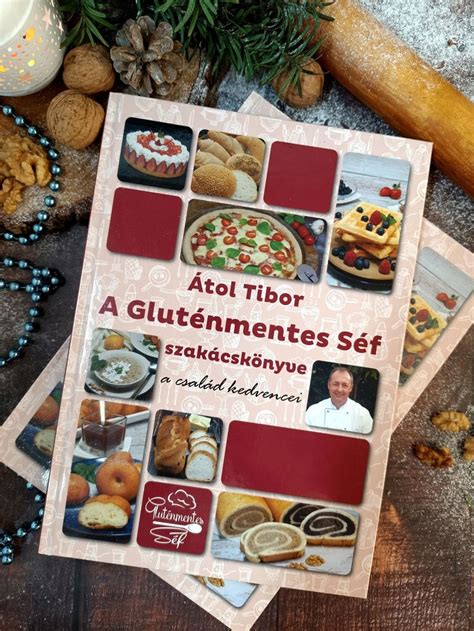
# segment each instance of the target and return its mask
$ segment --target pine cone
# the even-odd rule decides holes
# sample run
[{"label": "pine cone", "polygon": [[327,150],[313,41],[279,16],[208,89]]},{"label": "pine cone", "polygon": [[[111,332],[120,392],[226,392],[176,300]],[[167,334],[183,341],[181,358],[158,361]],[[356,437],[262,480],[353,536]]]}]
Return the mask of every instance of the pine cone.
[{"label": "pine cone", "polygon": [[161,21],[157,26],[149,16],[142,16],[135,21],[131,19],[127,20],[116,35],[117,46],[112,47],[110,54],[115,69],[120,75],[121,81],[131,87],[135,93],[144,96],[167,96],[184,68],[185,61],[180,52],[181,44],[172,40],[173,30],[170,24]]}]

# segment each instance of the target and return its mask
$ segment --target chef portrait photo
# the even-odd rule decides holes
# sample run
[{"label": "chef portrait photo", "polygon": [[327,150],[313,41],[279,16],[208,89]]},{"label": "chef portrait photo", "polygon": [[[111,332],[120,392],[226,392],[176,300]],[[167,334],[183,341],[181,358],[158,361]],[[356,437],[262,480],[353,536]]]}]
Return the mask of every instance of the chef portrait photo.
[{"label": "chef portrait photo", "polygon": [[343,365],[327,362],[317,361],[313,365],[307,408],[305,415],[305,421],[307,426],[353,433],[369,434],[373,429],[379,374],[377,370],[369,368]]}]

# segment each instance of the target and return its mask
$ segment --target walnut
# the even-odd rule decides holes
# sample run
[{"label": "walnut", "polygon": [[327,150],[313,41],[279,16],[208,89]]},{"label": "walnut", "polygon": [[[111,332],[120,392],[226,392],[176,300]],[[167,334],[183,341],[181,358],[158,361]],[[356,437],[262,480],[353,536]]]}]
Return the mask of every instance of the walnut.
[{"label": "walnut", "polygon": [[468,462],[473,462],[474,460],[474,436],[470,436],[465,439],[463,446],[463,459]]},{"label": "walnut", "polygon": [[109,57],[108,50],[103,46],[99,44],[84,44],[73,49],[65,56],[63,67],[63,80],[66,86],[70,89],[76,90],[84,94],[94,94],[111,90],[115,82],[116,75]]},{"label": "walnut", "polygon": [[453,460],[450,449],[446,447],[430,447],[424,444],[419,443],[414,445],[414,452],[416,457],[423,463],[431,466],[435,468],[446,468],[452,466]]},{"label": "walnut", "polygon": [[105,115],[102,107],[90,98],[74,90],[65,90],[52,99],[47,111],[47,125],[50,132],[57,141],[75,149],[82,149],[88,146],[95,140],[99,133],[103,123]]},{"label": "walnut", "polygon": [[449,432],[458,432],[469,429],[471,424],[470,421],[466,415],[459,411],[445,410],[434,415],[431,419],[433,424],[440,429]]},{"label": "walnut", "polygon": [[323,90],[324,80],[324,76],[320,66],[315,60],[309,60],[302,68],[300,74],[300,91],[297,85],[289,85],[282,91],[282,87],[288,79],[288,73],[283,73],[279,75],[272,81],[272,85],[278,96],[286,103],[292,107],[297,108],[305,108],[314,105],[321,95]]},{"label": "walnut", "polygon": [[4,212],[9,215],[14,213],[22,197],[21,193],[24,187],[24,185],[12,177],[4,179],[0,193],[0,203],[3,207]]},{"label": "walnut", "polygon": [[195,577],[194,578],[203,585],[206,586],[206,577],[199,575],[195,575]]},{"label": "walnut", "polygon": [[225,583],[223,579],[215,577],[208,577],[208,582],[212,585],[216,587],[224,587]]},{"label": "walnut", "polygon": [[303,563],[295,562],[290,562],[287,567],[290,569],[303,570],[308,571],[308,569]]},{"label": "walnut", "polygon": [[306,564],[310,566],[319,566],[325,563],[324,559],[318,555],[310,555],[305,561]]}]

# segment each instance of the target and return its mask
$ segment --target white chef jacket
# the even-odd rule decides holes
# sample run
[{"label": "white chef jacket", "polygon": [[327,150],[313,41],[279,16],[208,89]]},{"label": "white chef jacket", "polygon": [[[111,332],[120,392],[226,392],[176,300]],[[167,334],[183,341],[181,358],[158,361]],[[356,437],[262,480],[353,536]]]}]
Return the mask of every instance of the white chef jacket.
[{"label": "white chef jacket", "polygon": [[348,399],[345,404],[338,409],[333,403],[330,397],[316,404],[311,405],[307,410],[305,416],[305,421],[309,426],[352,432],[367,434],[372,431],[373,424],[373,420],[368,410],[364,407],[352,399]]}]

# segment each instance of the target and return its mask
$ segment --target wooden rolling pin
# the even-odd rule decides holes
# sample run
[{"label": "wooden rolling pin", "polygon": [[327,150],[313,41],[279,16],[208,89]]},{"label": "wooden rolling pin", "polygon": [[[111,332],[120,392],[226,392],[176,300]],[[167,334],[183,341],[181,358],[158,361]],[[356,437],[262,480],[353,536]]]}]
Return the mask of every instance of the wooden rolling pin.
[{"label": "wooden rolling pin", "polygon": [[336,18],[333,22],[322,21],[322,29],[325,39],[320,49],[322,63],[337,80],[360,100],[388,122],[397,132],[407,137],[429,141],[434,144],[433,161],[442,171],[470,195],[474,197],[474,106],[467,98],[360,6],[355,0],[336,0],[334,4],[326,8],[325,12]]}]

